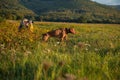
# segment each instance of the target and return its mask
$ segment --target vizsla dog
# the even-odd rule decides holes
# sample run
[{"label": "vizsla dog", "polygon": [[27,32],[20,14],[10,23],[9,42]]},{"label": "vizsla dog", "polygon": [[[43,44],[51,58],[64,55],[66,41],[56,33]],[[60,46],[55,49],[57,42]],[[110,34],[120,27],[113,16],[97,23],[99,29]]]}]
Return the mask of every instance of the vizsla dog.
[{"label": "vizsla dog", "polygon": [[53,30],[48,32],[44,34],[41,35],[43,35],[42,39],[45,41],[46,41],[51,37],[56,37],[60,38],[61,42],[62,41],[67,38],[67,34],[70,33],[75,34],[75,32],[74,28],[58,28],[60,29]]}]

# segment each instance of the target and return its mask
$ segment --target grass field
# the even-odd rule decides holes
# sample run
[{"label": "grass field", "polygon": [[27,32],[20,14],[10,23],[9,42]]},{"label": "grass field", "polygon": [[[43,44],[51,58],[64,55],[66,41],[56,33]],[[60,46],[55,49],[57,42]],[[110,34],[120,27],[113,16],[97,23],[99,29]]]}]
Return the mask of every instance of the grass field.
[{"label": "grass field", "polygon": [[[19,21],[7,21],[5,22],[1,22],[0,25],[0,80],[120,80],[120,25],[118,24],[86,24],[66,23],[44,22],[35,22],[34,25],[34,32],[32,33],[28,30],[23,30],[20,32],[18,32]],[[54,29],[60,28],[62,27],[71,27],[75,28],[76,32],[76,34],[75,35],[71,34],[68,35],[68,40],[66,41],[61,42],[56,38],[50,38],[47,42],[43,42],[41,39],[41,34],[42,34]]]}]

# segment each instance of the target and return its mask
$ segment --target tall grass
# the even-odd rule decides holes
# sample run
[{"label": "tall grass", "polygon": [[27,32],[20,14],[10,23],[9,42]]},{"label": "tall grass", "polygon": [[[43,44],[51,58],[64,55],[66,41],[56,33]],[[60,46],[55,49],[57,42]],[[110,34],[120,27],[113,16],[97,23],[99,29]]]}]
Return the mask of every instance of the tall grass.
[{"label": "tall grass", "polygon": [[[82,24],[68,23],[36,22],[34,24],[34,33],[32,33],[28,30],[23,30],[22,32],[18,32],[18,28],[19,24],[17,21],[8,21],[0,23],[0,80],[119,80],[120,78],[120,25],[114,24]],[[76,34],[75,35],[69,34],[68,36],[68,40],[63,42],[59,42],[59,40],[55,38],[50,38],[48,42],[43,42],[41,39],[41,34],[51,30],[54,29],[60,28],[63,27],[71,27],[75,28],[76,32]]]}]

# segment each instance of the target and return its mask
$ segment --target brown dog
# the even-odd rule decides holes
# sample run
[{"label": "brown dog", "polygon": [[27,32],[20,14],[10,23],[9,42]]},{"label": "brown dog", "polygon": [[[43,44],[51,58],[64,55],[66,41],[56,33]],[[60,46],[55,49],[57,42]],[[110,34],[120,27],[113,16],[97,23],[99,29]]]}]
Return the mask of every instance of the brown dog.
[{"label": "brown dog", "polygon": [[62,41],[67,38],[67,34],[70,33],[75,34],[75,32],[74,28],[58,28],[60,29],[53,30],[48,32],[44,34],[41,35],[43,35],[42,39],[45,41],[46,41],[50,38],[48,37],[56,37],[60,38],[61,42]]}]

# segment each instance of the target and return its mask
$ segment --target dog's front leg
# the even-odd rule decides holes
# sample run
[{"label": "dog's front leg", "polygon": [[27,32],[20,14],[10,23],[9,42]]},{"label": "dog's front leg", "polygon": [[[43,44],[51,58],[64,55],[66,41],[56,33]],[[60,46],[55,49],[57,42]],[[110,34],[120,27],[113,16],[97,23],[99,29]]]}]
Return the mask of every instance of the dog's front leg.
[{"label": "dog's front leg", "polygon": [[68,39],[67,35],[63,37],[65,38],[63,39],[67,40]]},{"label": "dog's front leg", "polygon": [[47,41],[48,40],[50,36],[47,34],[43,34],[43,39],[42,37],[43,41]]},{"label": "dog's front leg", "polygon": [[62,37],[61,40],[62,42],[64,39],[64,37]]}]

